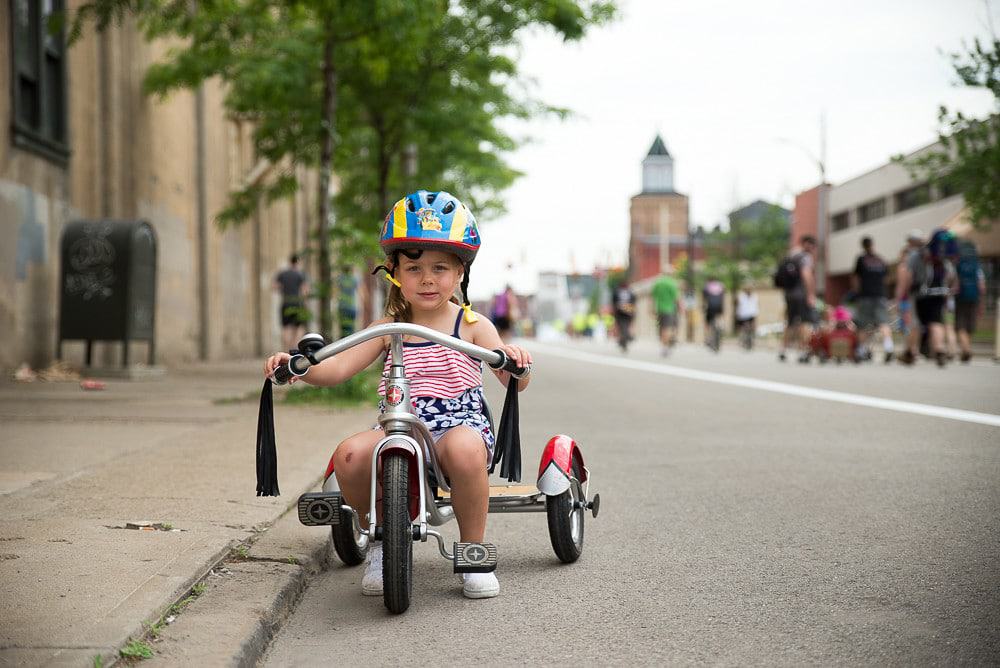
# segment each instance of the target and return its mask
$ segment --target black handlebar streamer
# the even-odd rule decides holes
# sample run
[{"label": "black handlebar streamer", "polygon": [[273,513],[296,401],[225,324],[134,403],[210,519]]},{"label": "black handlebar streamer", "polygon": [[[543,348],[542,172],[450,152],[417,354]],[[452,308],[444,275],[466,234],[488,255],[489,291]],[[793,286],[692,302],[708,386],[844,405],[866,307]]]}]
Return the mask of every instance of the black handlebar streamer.
[{"label": "black handlebar streamer", "polygon": [[500,475],[510,482],[521,482],[521,452],[519,432],[518,387],[519,380],[510,376],[497,435],[497,441],[490,472],[492,474],[497,464],[501,464]]},{"label": "black handlebar streamer", "polygon": [[272,382],[269,378],[264,381],[261,395],[257,429],[256,456],[257,496],[276,496],[280,494],[277,477],[277,462],[273,410]]}]

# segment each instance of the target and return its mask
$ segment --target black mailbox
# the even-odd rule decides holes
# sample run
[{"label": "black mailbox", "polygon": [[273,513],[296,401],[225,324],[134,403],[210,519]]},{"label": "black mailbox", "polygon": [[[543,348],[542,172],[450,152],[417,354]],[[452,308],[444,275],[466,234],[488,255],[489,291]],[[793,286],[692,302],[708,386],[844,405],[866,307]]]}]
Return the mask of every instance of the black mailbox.
[{"label": "black mailbox", "polygon": [[67,340],[83,340],[87,341],[86,364],[90,367],[93,341],[121,341],[123,345],[122,366],[128,365],[128,343],[133,340],[148,340],[149,364],[154,362],[154,331],[156,268],[156,238],[153,228],[145,221],[79,221],[68,224],[63,231],[61,246],[60,318],[58,356],[62,358],[62,341]]}]

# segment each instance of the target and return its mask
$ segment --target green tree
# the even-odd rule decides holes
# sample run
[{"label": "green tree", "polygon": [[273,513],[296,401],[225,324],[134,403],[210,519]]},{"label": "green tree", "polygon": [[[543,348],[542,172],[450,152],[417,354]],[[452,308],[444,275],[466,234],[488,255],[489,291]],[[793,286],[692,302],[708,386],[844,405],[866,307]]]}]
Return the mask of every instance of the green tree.
[{"label": "green tree", "polygon": [[[91,21],[100,31],[131,13],[138,16],[148,38],[179,37],[181,45],[146,73],[145,88],[152,94],[165,95],[178,88],[195,88],[214,76],[225,84],[227,110],[252,121],[255,151],[274,165],[303,165],[319,169],[318,215],[314,241],[318,263],[321,331],[332,331],[330,236],[340,247],[342,260],[373,254],[379,222],[392,194],[422,184],[451,189],[469,199],[482,215],[499,209],[499,193],[519,175],[503,159],[517,143],[500,129],[497,121],[508,116],[527,117],[547,108],[514,95],[519,79],[516,61],[508,54],[520,31],[534,24],[550,27],[567,39],[579,39],[588,27],[609,20],[615,12],[613,2],[594,0],[382,0],[241,0],[189,2],[185,0],[92,0],[81,5],[73,17],[71,40]],[[250,216],[262,197],[268,201],[293,194],[300,186],[292,169],[275,179],[236,191],[216,221],[221,225],[239,223]],[[329,182],[335,170],[341,186],[335,205],[339,223],[331,233]],[[406,165],[406,152],[417,155],[416,165]]]},{"label": "green tree", "polygon": [[[734,295],[746,281],[756,281],[768,276],[787,251],[789,231],[787,218],[780,206],[772,205],[758,218],[736,218],[730,221],[729,229],[716,228],[706,234],[704,244],[706,262],[703,273],[715,275]],[[705,279],[703,275],[699,283]]]},{"label": "green tree", "polygon": [[898,155],[893,159],[906,165],[914,175],[927,179],[945,192],[961,192],[964,196],[972,224],[980,228],[985,227],[1000,219],[1000,40],[994,35],[991,41],[985,43],[977,39],[962,53],[951,53],[952,64],[961,84],[973,88],[984,88],[994,95],[994,112],[985,119],[971,118],[957,111],[953,113],[942,105],[939,112],[939,136],[940,148],[910,160]]}]

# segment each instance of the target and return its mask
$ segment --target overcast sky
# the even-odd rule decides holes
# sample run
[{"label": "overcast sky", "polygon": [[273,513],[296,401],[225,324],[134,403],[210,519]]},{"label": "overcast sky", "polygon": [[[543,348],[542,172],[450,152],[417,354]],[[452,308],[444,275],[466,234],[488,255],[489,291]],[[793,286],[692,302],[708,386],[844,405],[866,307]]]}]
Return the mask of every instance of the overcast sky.
[{"label": "overcast sky", "polygon": [[539,270],[590,271],[596,263],[626,263],[629,199],[641,190],[641,162],[658,131],[675,161],[675,189],[689,196],[692,223],[710,226],[724,220],[726,212],[758,198],[792,207],[794,194],[818,184],[820,147],[820,116],[826,114],[826,178],[835,185],[881,165],[896,153],[912,151],[934,140],[940,104],[982,116],[994,108],[990,94],[957,89],[947,53],[961,49],[963,40],[989,36],[988,15],[1000,31],[1000,2],[977,0],[847,0],[834,3],[815,0],[698,0],[620,0],[620,20],[590,33],[581,43],[566,44],[544,32],[525,36],[520,61],[523,74],[535,80],[532,94],[550,104],[572,109],[576,116],[569,121],[540,120],[513,126],[516,135],[534,139],[511,156],[511,163],[526,175],[507,191],[509,214],[483,224],[483,244],[469,285],[473,298],[483,298],[510,282],[520,292],[534,292]]}]

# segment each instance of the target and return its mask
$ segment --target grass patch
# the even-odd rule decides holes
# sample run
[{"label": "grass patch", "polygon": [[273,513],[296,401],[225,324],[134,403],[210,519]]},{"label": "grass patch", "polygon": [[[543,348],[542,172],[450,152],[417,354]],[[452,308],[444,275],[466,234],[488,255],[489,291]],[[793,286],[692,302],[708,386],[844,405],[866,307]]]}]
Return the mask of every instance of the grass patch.
[{"label": "grass patch", "polygon": [[211,402],[215,405],[228,405],[244,403],[254,401],[259,401],[260,395],[260,390],[251,390],[242,395],[231,397],[216,398]]},{"label": "grass patch", "polygon": [[146,659],[154,657],[153,649],[145,642],[141,640],[131,640],[123,647],[119,651],[120,656],[127,659]]},{"label": "grass patch", "polygon": [[235,557],[239,559],[244,560],[248,559],[249,555],[249,550],[247,545],[241,543],[232,549],[232,553]]},{"label": "grass patch", "polygon": [[206,586],[202,581],[193,586],[189,595],[183,599],[171,605],[155,623],[146,625],[146,630],[149,637],[155,640],[158,639],[160,634],[168,624],[168,618],[177,616],[191,603],[204,593]]},{"label": "grass patch", "polygon": [[355,406],[366,404],[372,405],[377,404],[377,390],[381,375],[381,368],[376,365],[372,366],[337,386],[331,387],[315,387],[302,382],[296,383],[285,395],[284,403],[296,405]]}]

